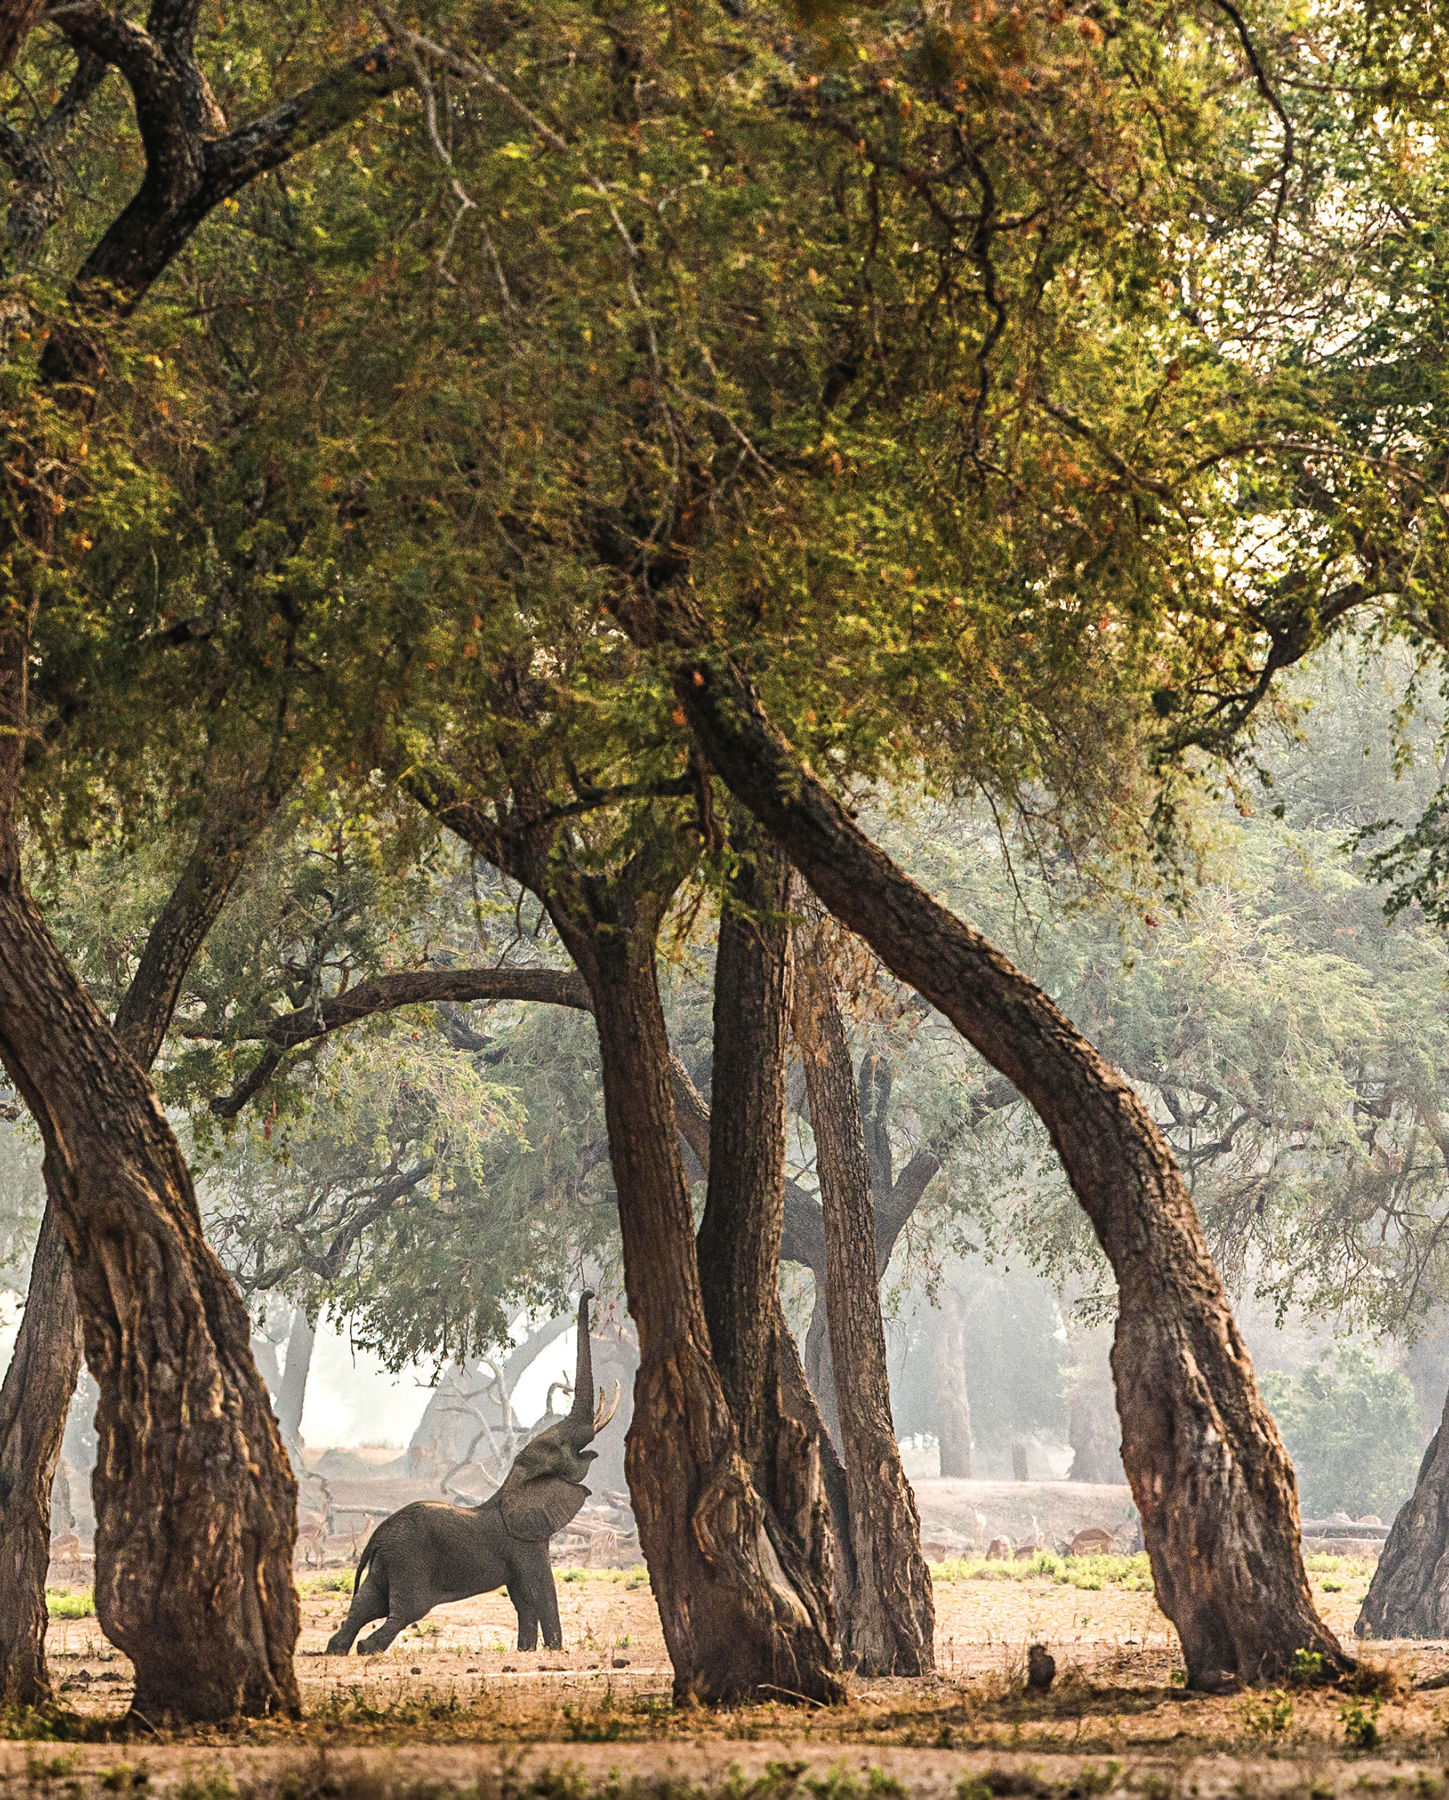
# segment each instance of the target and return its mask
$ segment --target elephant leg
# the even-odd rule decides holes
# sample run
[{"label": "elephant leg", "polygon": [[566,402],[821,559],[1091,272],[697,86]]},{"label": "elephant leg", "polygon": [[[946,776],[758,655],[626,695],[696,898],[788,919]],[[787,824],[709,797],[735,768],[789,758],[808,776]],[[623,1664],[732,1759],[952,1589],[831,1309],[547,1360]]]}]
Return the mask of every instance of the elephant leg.
[{"label": "elephant leg", "polygon": [[516,1579],[507,1583],[507,1591],[516,1611],[518,1620],[517,1647],[519,1651],[532,1652],[537,1646],[539,1615],[525,1585],[521,1580]]},{"label": "elephant leg", "polygon": [[562,1650],[563,1640],[556,1592],[551,1569],[545,1577],[540,1598],[540,1615],[545,1645],[550,1650]]},{"label": "elephant leg", "polygon": [[546,1649],[561,1650],[563,1642],[555,1582],[547,1544],[530,1545],[530,1552],[520,1567],[519,1580],[533,1607],[541,1624]]},{"label": "elephant leg", "polygon": [[414,1607],[403,1607],[389,1614],[380,1628],[358,1644],[358,1655],[372,1655],[385,1651],[402,1631],[422,1618],[430,1609],[428,1605]]},{"label": "elephant leg", "polygon": [[383,1625],[369,1637],[358,1643],[358,1654],[363,1655],[376,1654],[386,1650],[401,1631],[425,1617],[437,1601],[437,1594],[425,1586],[420,1587],[405,1583],[393,1583],[390,1592],[390,1602]]},{"label": "elephant leg", "polygon": [[326,1650],[327,1655],[347,1656],[359,1631],[374,1619],[387,1616],[389,1609],[387,1578],[373,1565],[354,1594],[345,1620],[329,1641]]}]

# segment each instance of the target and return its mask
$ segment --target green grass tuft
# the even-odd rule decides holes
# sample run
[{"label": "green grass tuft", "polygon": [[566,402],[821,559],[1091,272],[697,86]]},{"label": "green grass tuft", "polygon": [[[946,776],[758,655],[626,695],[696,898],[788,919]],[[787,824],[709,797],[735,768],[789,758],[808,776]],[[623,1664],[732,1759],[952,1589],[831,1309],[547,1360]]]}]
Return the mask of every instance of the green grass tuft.
[{"label": "green grass tuft", "polygon": [[1068,1585],[1089,1591],[1097,1591],[1106,1583],[1132,1591],[1153,1591],[1149,1562],[1145,1553],[1129,1556],[1062,1557],[1045,1550],[1031,1558],[1009,1562],[971,1558],[950,1559],[932,1567],[933,1582],[948,1583],[967,1580],[1016,1581],[1048,1579],[1058,1585]]},{"label": "green grass tuft", "polygon": [[76,1593],[64,1588],[48,1588],[46,1592],[47,1611],[51,1617],[64,1618],[79,1618],[95,1616],[93,1589],[88,1588]]}]

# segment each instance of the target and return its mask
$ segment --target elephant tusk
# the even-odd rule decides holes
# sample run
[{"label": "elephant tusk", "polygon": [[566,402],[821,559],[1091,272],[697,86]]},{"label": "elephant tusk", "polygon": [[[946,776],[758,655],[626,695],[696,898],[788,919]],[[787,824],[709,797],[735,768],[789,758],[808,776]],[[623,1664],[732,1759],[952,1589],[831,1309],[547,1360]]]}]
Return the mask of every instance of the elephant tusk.
[{"label": "elephant tusk", "polygon": [[600,1388],[600,1399],[593,1423],[593,1430],[595,1435],[605,1427],[613,1417],[618,1407],[621,1395],[620,1383],[616,1380],[612,1400],[606,1401],[604,1391]]}]

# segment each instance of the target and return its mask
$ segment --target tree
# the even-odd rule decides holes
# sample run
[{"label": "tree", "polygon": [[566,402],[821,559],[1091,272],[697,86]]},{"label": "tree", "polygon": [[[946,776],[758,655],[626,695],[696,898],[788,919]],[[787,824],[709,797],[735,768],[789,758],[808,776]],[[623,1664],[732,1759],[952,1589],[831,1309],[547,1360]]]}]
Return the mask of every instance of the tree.
[{"label": "tree", "polygon": [[804,1060],[819,1167],[827,1262],[826,1296],[846,1472],[856,1597],[846,1646],[867,1674],[928,1674],[934,1667],[934,1608],[930,1580],[920,1548],[919,1516],[902,1467],[890,1411],[885,1344],[879,1300],[876,1221],[872,1200],[870,1170],[852,1067],[827,961],[817,940],[801,945],[800,976],[794,1010],[795,1035]]},{"label": "tree", "polygon": [[[104,1628],[136,1661],[135,1710],[153,1720],[297,1708],[291,1657],[297,1611],[290,1581],[293,1493],[270,1410],[249,1355],[245,1312],[205,1243],[187,1166],[129,1046],[125,1020],[115,1033],[91,1002],[32,901],[22,869],[20,829],[26,748],[34,735],[30,662],[48,636],[55,595],[46,575],[57,546],[55,522],[73,488],[108,355],[105,323],[130,313],[218,204],[343,124],[404,80],[387,46],[361,54],[272,112],[229,132],[195,53],[196,6],[154,7],[147,31],[98,6],[73,9],[60,28],[82,58],[119,67],[135,104],[147,166],[139,191],[107,224],[73,276],[71,315],[52,322],[38,360],[20,376],[32,396],[12,475],[7,522],[6,590],[0,609],[0,1058],[42,1132],[50,1203],[68,1248],[89,1363],[101,1383],[97,1603]],[[153,932],[142,1067],[155,1055],[189,933]],[[202,840],[197,851],[209,876],[233,855]],[[177,897],[190,922],[207,910],[182,889]],[[224,840],[232,824],[224,811],[212,823]]]},{"label": "tree", "polygon": [[[1137,1499],[1161,1605],[1180,1633],[1191,1683],[1212,1685],[1228,1673],[1259,1680],[1282,1673],[1300,1647],[1338,1663],[1341,1655],[1313,1608],[1298,1548],[1297,1503],[1291,1467],[1260,1395],[1197,1219],[1169,1150],[1135,1094],[1043,995],[975,932],[937,905],[875,847],[771,727],[754,693],[731,666],[695,650],[676,665],[675,691],[711,764],[778,838],[833,913],[867,940],[888,965],[940,1009],[1018,1087],[1043,1119],[1118,1279],[1121,1308],[1113,1364],[1124,1434],[1123,1459]],[[1177,1507],[1166,1497],[1187,1490],[1215,1496],[1213,1506]],[[658,622],[633,613],[633,629],[658,637]]]},{"label": "tree", "polygon": [[711,1348],[755,1490],[763,1501],[764,1527],[819,1638],[833,1646],[829,1521],[818,1418],[801,1419],[787,1406],[782,1365],[794,1362],[779,1300],[778,1273],[784,1213],[787,1025],[794,976],[790,924],[792,873],[787,862],[746,817],[731,818],[730,847],[736,861],[722,910],[714,979],[714,1026],[706,1201],[696,1240],[701,1295]]},{"label": "tree", "polygon": [[[828,1598],[813,1593],[820,1553],[808,1540],[789,1559],[790,1575],[806,1592],[791,1594],[769,1571],[781,1569],[768,1532],[803,1523],[818,1538],[819,1524],[801,1504],[794,1478],[776,1477],[790,1492],[793,1517],[767,1522],[709,1346],[692,1219],[671,1091],[671,1054],[656,980],[657,939],[669,904],[689,865],[680,824],[666,812],[570,825],[581,813],[550,792],[539,750],[556,729],[526,693],[507,697],[499,711],[514,729],[503,767],[516,771],[488,806],[468,796],[487,787],[487,764],[461,794],[452,774],[431,773],[414,787],[443,824],[538,896],[590,990],[599,1038],[610,1152],[618,1195],[628,1306],[638,1329],[641,1361],[625,1460],[631,1495],[680,1694],[724,1699],[768,1692],[825,1699],[838,1691],[835,1653],[827,1630]],[[573,759],[565,755],[560,786],[566,791]]]},{"label": "tree", "polygon": [[[1000,129],[1016,104],[979,36],[926,40],[909,31],[830,84],[784,82],[794,103],[744,129],[727,86],[679,80],[668,128],[622,167],[611,121],[638,116],[641,96],[617,86],[567,141],[539,118],[536,72],[517,68],[513,114],[551,154],[507,202],[527,216],[550,178],[606,196],[611,174],[632,197],[671,166],[683,129],[709,131],[732,164],[749,136],[752,173],[790,144],[793,171],[821,170],[820,192],[858,195],[859,211],[784,209],[743,243],[726,208],[750,177],[702,183],[662,235],[641,204],[636,239],[611,202],[550,254],[612,258],[621,325],[577,314],[576,290],[549,315],[548,381],[531,392],[534,439],[548,459],[509,471],[505,511],[530,591],[547,568],[582,586],[580,620],[602,600],[657,663],[708,764],[774,830],[825,901],[956,1022],[1042,1108],[1116,1267],[1126,1309],[1117,1354],[1132,1473],[1144,1493],[1174,1493],[1205,1465],[1221,1472],[1222,1510],[1152,1507],[1148,1540],[1196,1682],[1276,1674],[1299,1646],[1338,1656],[1311,1606],[1299,1556],[1291,1472],[1255,1387],[1191,1206],[1161,1138],[1126,1086],[1010,966],[876,859],[819,782],[761,726],[755,699],[728,658],[765,673],[785,718],[841,782],[935,751],[1011,798],[1061,772],[1067,812],[1128,781],[1156,710],[1149,697],[1200,645],[1155,631],[1184,579],[1222,593],[1184,506],[1224,519],[1218,467],[1238,455],[1241,365],[1221,359],[1179,394],[1158,353],[1191,332],[1148,300],[1189,245],[1186,209],[1161,233],[1137,212],[1081,218],[1080,162]],[[1033,19],[1061,115],[1130,168],[1132,194],[1174,195],[1172,151],[1124,117],[1139,77],[1104,91],[1096,63]],[[562,292],[519,234],[500,255],[499,294],[515,342],[540,352],[543,296]],[[1140,49],[1164,89],[1154,123],[1200,154],[1192,80],[1129,29],[1107,55]],[[550,705],[583,670],[635,669],[601,641],[580,657],[535,596],[536,641],[557,670]],[[1129,294],[1149,332],[1081,335],[1083,275],[1097,295]],[[1056,286],[1013,233],[1030,217],[1074,272]],[[889,144],[892,167],[949,169],[941,183],[875,183]],[[638,704],[657,750],[670,744],[659,697],[643,685]],[[480,412],[512,422],[517,365],[507,399],[497,383],[479,394]],[[787,313],[779,307],[777,276],[816,255]],[[415,35],[415,50],[467,76],[468,59]],[[984,222],[968,248],[955,229],[958,206]],[[950,943],[960,959],[948,981],[928,954]],[[949,329],[935,330],[943,292],[962,297]],[[912,515],[909,532],[879,509],[885,492]],[[855,886],[824,868],[849,845]],[[1102,748],[1100,767],[1081,780],[1081,742]],[[581,350],[562,352],[562,313],[578,327]],[[549,85],[555,105],[584,91],[563,76]],[[713,207],[708,248],[692,220]],[[880,104],[898,79],[911,105]],[[912,240],[932,246],[926,263],[910,263]],[[909,900],[911,932],[890,911]],[[689,109],[708,91],[708,123]]]}]

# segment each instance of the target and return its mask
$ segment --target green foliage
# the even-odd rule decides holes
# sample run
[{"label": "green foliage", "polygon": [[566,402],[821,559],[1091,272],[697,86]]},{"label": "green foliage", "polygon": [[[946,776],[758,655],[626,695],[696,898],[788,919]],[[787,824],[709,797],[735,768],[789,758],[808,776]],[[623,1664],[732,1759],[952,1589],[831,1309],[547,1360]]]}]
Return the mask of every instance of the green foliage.
[{"label": "green foliage", "polygon": [[1355,1517],[1371,1512],[1390,1519],[1412,1492],[1419,1455],[1418,1413],[1411,1386],[1399,1371],[1383,1368],[1366,1352],[1351,1346],[1340,1346],[1290,1379],[1273,1370],[1263,1374],[1263,1389],[1297,1473],[1303,1515],[1317,1518],[1339,1509]]},{"label": "green foliage", "polygon": [[46,1592],[47,1613],[52,1617],[63,1618],[85,1618],[95,1616],[94,1594],[90,1588],[76,1593],[68,1589],[47,1587]]},{"label": "green foliage", "polygon": [[1244,1701],[1240,1714],[1244,1731],[1249,1737],[1271,1740],[1282,1736],[1291,1725],[1295,1713],[1292,1698],[1280,1690],[1274,1689],[1268,1691],[1260,1701]]},{"label": "green foliage", "polygon": [[[1301,1648],[1295,1652],[1291,1674],[1291,1679],[1296,1686],[1312,1686],[1319,1682],[1323,1673],[1323,1659],[1320,1653]],[[1324,1582],[1325,1591],[1330,1591],[1330,1583]]]},{"label": "green foliage", "polygon": [[1344,1731],[1345,1743],[1354,1748],[1371,1751],[1378,1745],[1380,1737],[1377,1721],[1382,1705],[1381,1699],[1375,1698],[1366,1703],[1360,1699],[1349,1700],[1340,1707],[1340,1718]]}]

